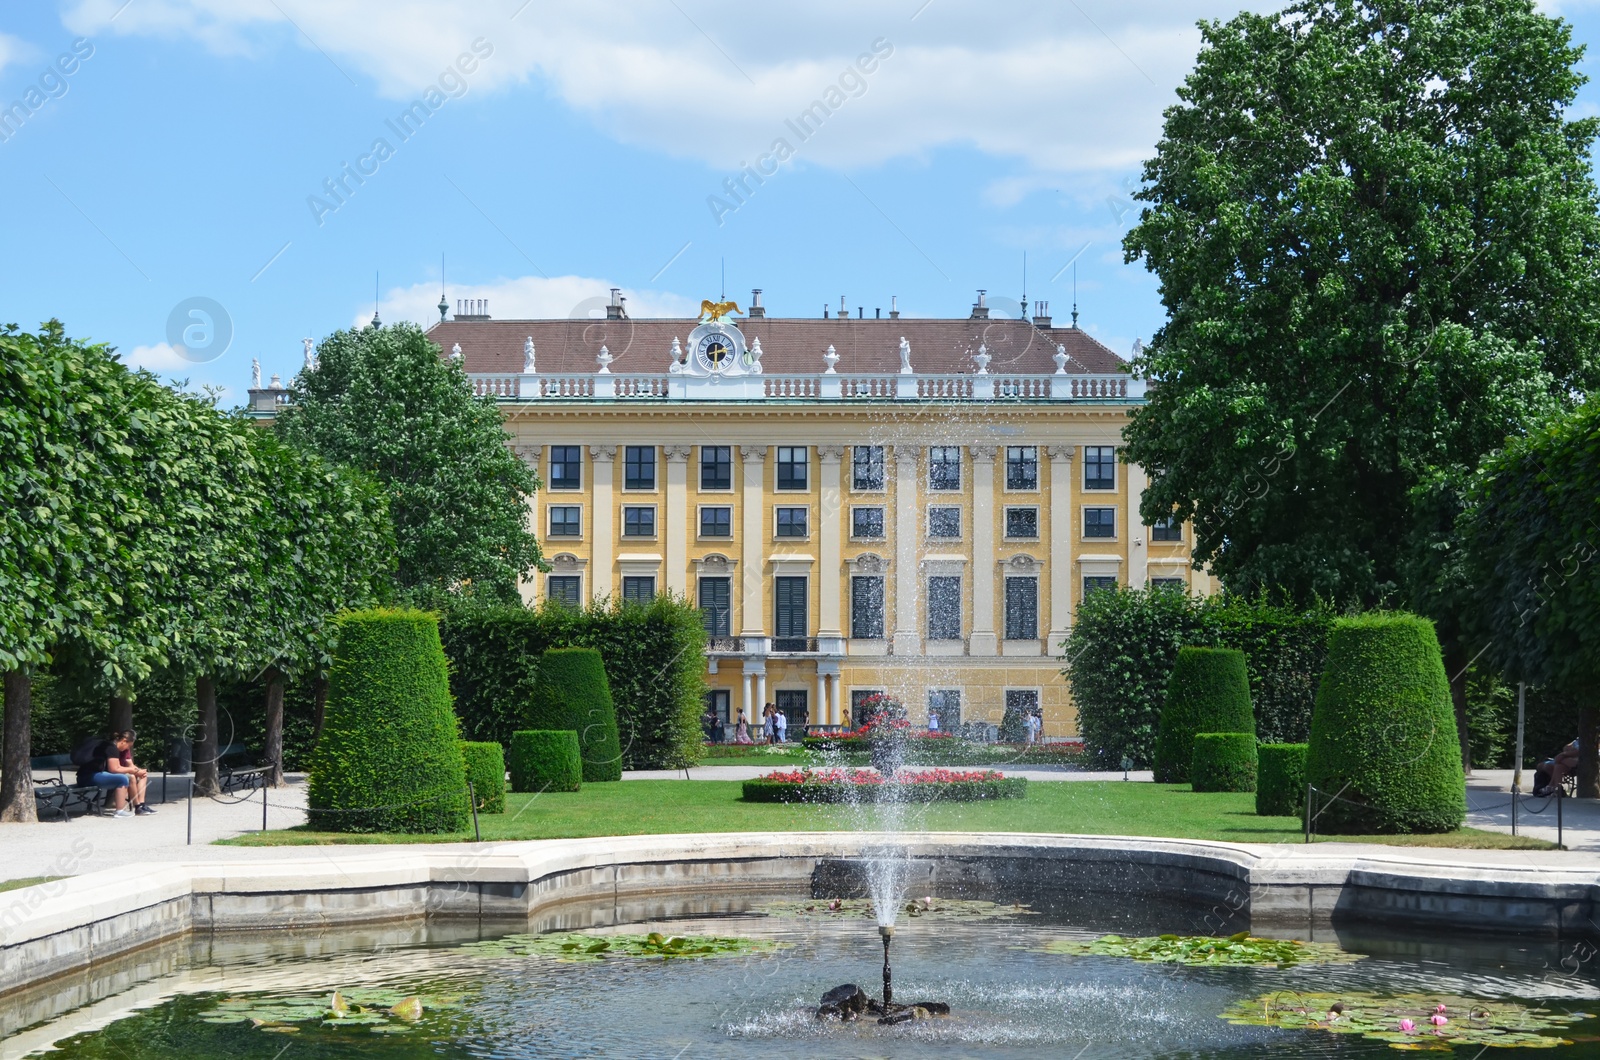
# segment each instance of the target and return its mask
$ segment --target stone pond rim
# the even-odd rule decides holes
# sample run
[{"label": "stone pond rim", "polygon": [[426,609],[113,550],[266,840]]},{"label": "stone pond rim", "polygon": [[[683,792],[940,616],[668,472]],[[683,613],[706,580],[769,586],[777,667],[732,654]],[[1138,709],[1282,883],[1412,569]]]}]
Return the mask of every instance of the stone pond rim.
[{"label": "stone pond rim", "polygon": [[306,854],[289,847],[233,859],[126,866],[8,892],[0,906],[0,995],[71,973],[194,931],[291,930],[424,918],[487,920],[524,918],[570,902],[613,901],[621,910],[661,895],[796,892],[851,878],[853,867],[887,845],[903,848],[923,876],[946,886],[998,891],[1025,886],[1214,906],[1227,925],[1275,924],[1302,930],[1309,925],[1358,923],[1513,933],[1542,938],[1600,938],[1600,857],[1585,852],[1445,851],[1322,845],[1259,846],[1194,840],[1036,834],[922,833],[892,836],[869,833],[723,833],[380,848],[320,847]]}]

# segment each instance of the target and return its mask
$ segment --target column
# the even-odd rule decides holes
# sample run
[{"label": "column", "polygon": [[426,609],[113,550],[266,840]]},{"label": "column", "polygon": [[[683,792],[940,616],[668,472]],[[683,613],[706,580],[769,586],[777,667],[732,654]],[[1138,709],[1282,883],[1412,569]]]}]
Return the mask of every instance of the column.
[{"label": "column", "polygon": [[687,513],[687,470],[691,447],[686,445],[670,445],[662,447],[667,461],[666,476],[665,515],[663,526],[665,567],[664,582],[667,591],[686,596],[688,562],[687,557],[687,542],[690,529]]},{"label": "column", "polygon": [[895,624],[892,643],[893,654],[915,656],[921,653],[921,639],[917,613],[918,591],[917,540],[919,507],[918,475],[920,447],[898,445],[893,447],[896,487],[893,502],[895,517]]},{"label": "column", "polygon": [[842,445],[818,446],[820,466],[820,486],[818,518],[820,547],[817,586],[820,607],[819,638],[843,638],[842,621],[842,595],[844,583],[841,546],[842,499],[841,470],[844,449]]},{"label": "column", "polygon": [[842,674],[830,674],[829,679],[829,688],[828,713],[829,725],[842,725]]},{"label": "column", "polygon": [[828,712],[828,706],[827,692],[828,680],[827,675],[819,671],[816,676],[816,685],[815,696],[809,715],[812,724],[827,724]]},{"label": "column", "polygon": [[756,697],[756,713],[749,719],[754,724],[759,724],[762,720],[761,713],[764,709],[768,699],[767,694],[766,675],[764,667],[755,673]]},{"label": "column", "polygon": [[995,628],[995,583],[998,558],[995,545],[994,514],[996,510],[995,485],[995,465],[997,446],[972,446],[970,450],[972,457],[973,490],[972,533],[972,586],[973,620],[968,653],[973,656],[993,656],[998,654],[998,643]]},{"label": "column", "polygon": [[[538,501],[539,493],[528,494],[526,501],[530,525],[541,544],[545,542],[547,527],[541,520]],[[512,448],[517,456],[537,475],[539,474],[542,449],[541,445],[517,444]],[[538,573],[534,573],[520,584],[519,590],[524,601],[531,604],[545,595],[543,591],[544,585],[540,579]]]},{"label": "column", "polygon": [[753,675],[748,669],[741,675],[741,695],[740,716],[748,722],[753,717],[752,708],[752,697]]},{"label": "column", "polygon": [[765,566],[762,553],[768,535],[765,523],[764,492],[764,467],[767,451],[766,446],[740,446],[739,450],[742,460],[742,512],[741,637],[764,637],[765,621],[763,579]]},{"label": "column", "polygon": [[1055,653],[1070,629],[1072,617],[1072,586],[1079,573],[1072,562],[1072,542],[1075,525],[1072,500],[1074,446],[1050,446],[1045,450],[1050,463],[1050,552],[1046,573],[1050,586],[1050,611],[1048,629],[1047,653]]},{"label": "column", "polygon": [[615,536],[613,490],[615,463],[618,447],[614,445],[593,445],[588,448],[591,459],[593,508],[591,520],[592,541],[590,570],[591,574],[590,595],[606,599],[614,592],[613,573]]},{"label": "column", "polygon": [[1125,465],[1127,489],[1126,506],[1127,510],[1128,570],[1128,587],[1133,588],[1143,588],[1147,584],[1149,551],[1148,542],[1148,528],[1143,527],[1139,509],[1147,483],[1147,477],[1141,466],[1129,464]]}]

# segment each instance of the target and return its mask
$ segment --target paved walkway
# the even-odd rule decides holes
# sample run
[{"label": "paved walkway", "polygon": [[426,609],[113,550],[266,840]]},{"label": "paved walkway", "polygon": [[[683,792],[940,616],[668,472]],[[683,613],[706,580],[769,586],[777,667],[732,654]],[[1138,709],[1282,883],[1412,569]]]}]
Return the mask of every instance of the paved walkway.
[{"label": "paved walkway", "polygon": [[[1507,833],[1512,832],[1511,785],[1513,770],[1477,770],[1467,780],[1468,826]],[[1569,850],[1600,851],[1600,800],[1563,799],[1559,808],[1561,820],[1561,841]],[[1524,795],[1518,800],[1516,833],[1556,842],[1558,833],[1556,800]],[[1523,787],[1525,792],[1533,785],[1533,770],[1523,771]]]}]

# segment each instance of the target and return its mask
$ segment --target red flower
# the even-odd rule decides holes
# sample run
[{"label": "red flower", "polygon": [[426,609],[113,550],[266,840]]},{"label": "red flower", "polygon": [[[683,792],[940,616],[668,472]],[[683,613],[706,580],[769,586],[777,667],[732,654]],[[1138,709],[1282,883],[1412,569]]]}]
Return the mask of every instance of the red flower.
[{"label": "red flower", "polygon": [[[852,769],[829,768],[780,771],[765,775],[762,780],[783,783],[816,785],[821,784],[868,786],[885,784],[885,778],[875,770],[862,768]],[[1004,773],[993,770],[978,770],[960,771],[940,768],[921,771],[904,770],[896,777],[899,783],[922,784],[938,784],[997,781],[1005,779]]]}]

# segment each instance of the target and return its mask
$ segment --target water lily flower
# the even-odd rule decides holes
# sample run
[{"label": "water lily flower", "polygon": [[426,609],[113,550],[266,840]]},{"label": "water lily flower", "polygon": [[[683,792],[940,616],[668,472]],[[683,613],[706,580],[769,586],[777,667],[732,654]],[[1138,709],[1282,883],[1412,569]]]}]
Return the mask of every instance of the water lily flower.
[{"label": "water lily flower", "polygon": [[1441,1013],[1437,1012],[1430,1017],[1430,1022],[1437,1027],[1442,1027],[1449,1022],[1448,1018]]},{"label": "water lily flower", "polygon": [[1409,1034],[1414,1033],[1416,1026],[1413,1020],[1407,1019],[1401,1019],[1399,1022],[1399,1029],[1404,1033]]},{"label": "water lily flower", "polygon": [[1446,1008],[1445,1004],[1441,1003],[1436,1006],[1436,1012],[1441,1014],[1445,1012]]}]

